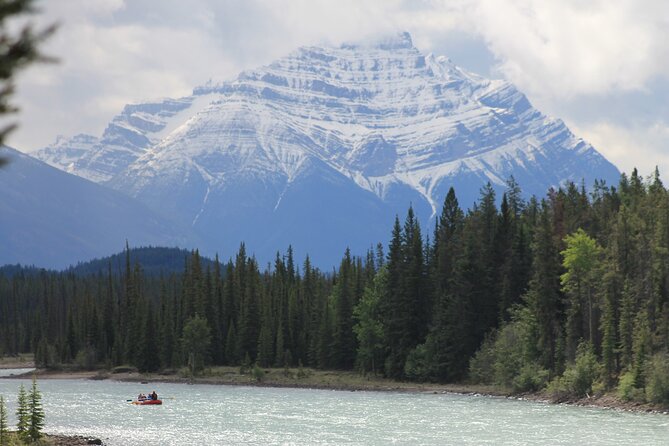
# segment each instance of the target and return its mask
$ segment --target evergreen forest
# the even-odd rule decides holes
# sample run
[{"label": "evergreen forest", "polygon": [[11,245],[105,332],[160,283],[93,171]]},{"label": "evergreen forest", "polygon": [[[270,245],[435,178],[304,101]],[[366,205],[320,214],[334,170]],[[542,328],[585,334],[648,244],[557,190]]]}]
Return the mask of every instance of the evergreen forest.
[{"label": "evergreen forest", "polygon": [[513,178],[500,198],[489,184],[482,188],[477,202],[468,211],[462,208],[451,188],[433,228],[422,228],[410,207],[405,217],[389,223],[390,244],[373,246],[364,257],[355,257],[347,249],[338,267],[326,272],[313,267],[308,257],[298,263],[289,248],[269,265],[259,265],[243,244],[228,262],[204,260],[196,250],[187,254],[179,271],[147,274],[127,248],[120,271],[109,264],[85,273],[17,269],[0,277],[0,355],[34,351],[38,367],[58,367],[72,363],[85,369],[131,365],[145,372],[191,367],[193,372],[212,365],[257,364],[261,367],[308,367],[374,374],[398,380],[484,383],[526,392],[548,388],[554,395],[577,396],[614,388],[622,398],[667,403],[669,399],[669,195],[657,172],[644,180],[636,170],[613,187],[597,181],[591,189],[571,183],[548,192],[544,198],[525,199]]}]

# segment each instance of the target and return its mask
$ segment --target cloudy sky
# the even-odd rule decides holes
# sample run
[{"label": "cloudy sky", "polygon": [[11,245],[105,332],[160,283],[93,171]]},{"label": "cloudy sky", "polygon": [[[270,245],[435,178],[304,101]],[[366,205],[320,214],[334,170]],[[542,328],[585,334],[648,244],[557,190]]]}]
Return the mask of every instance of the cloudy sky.
[{"label": "cloudy sky", "polygon": [[21,74],[16,101],[21,108],[20,127],[9,139],[9,144],[27,152],[49,145],[60,134],[90,133],[99,136],[110,119],[126,104],[147,99],[188,95],[194,87],[210,80],[233,79],[239,71],[268,63],[302,45],[335,44],[398,31],[410,31],[416,46],[425,53],[449,56],[457,65],[489,77],[505,78],[517,85],[542,112],[563,119],[576,134],[586,139],[622,170],[627,171],[636,166],[647,176],[657,164],[667,179],[669,168],[669,2],[660,0],[209,0],[36,0],[42,11],[32,19],[39,24],[60,23],[58,33],[45,45],[45,52],[60,59],[58,64],[33,67]]}]

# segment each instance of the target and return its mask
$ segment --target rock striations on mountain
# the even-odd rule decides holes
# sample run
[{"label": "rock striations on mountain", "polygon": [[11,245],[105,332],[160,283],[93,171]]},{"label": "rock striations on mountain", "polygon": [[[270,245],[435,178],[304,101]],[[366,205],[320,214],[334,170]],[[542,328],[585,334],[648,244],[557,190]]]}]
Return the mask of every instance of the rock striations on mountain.
[{"label": "rock striations on mountain", "polygon": [[597,178],[616,183],[619,172],[589,144],[571,133],[562,121],[542,115],[510,82],[489,80],[456,67],[448,58],[422,54],[413,44],[407,32],[371,43],[303,48],[265,67],[241,73],[235,80],[196,87],[191,96],[128,106],[111,122],[100,139],[84,135],[60,140],[36,154],[44,162],[130,195],[178,224],[190,226],[203,240],[203,252],[230,255],[242,241],[265,262],[291,244],[300,256],[308,252],[319,266],[333,266],[348,245],[357,254],[379,241],[387,242],[394,215],[403,216],[411,203],[423,224],[438,214],[449,187],[454,187],[463,207],[471,207],[486,181],[501,192],[512,175],[527,195],[541,195],[568,180],[590,184]]}]

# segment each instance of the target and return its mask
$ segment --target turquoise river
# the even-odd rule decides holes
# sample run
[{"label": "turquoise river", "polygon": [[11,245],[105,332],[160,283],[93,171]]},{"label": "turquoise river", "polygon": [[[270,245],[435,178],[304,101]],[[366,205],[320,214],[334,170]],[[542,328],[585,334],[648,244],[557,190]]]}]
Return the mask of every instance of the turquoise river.
[{"label": "turquoise river", "polygon": [[[45,432],[99,437],[108,445],[269,445],[273,444],[336,445],[598,445],[669,445],[669,415],[631,413],[611,410],[566,406],[491,397],[444,394],[333,391],[321,390],[154,383],[146,385],[113,381],[69,380],[45,380],[38,381],[46,414]],[[14,414],[18,387],[22,383],[29,389],[30,380],[0,379],[0,394],[7,399],[11,425],[15,423]],[[141,392],[147,393],[155,389],[164,401],[163,406],[135,406],[126,401]]]}]

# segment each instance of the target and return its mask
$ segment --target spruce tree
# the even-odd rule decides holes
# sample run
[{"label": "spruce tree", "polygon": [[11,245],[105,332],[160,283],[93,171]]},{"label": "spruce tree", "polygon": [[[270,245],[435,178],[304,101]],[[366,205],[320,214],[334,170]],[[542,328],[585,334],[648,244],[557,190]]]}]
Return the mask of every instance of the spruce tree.
[{"label": "spruce tree", "polygon": [[289,366],[285,362],[286,351],[284,340],[284,332],[283,325],[280,320],[277,328],[276,339],[276,343],[274,365],[277,367]]},{"label": "spruce tree", "polygon": [[274,354],[274,338],[272,335],[271,323],[268,322],[262,326],[259,337],[256,362],[262,367],[269,367],[273,365],[275,357]]},{"label": "spruce tree", "polygon": [[651,351],[651,336],[648,319],[647,312],[642,310],[637,315],[635,320],[633,349],[634,351],[634,362],[632,370],[635,388],[644,388],[646,383],[645,367]]},{"label": "spruce tree", "polygon": [[16,412],[17,424],[17,433],[21,439],[26,440],[28,439],[28,430],[30,426],[30,415],[29,397],[22,383],[19,387]]},{"label": "spruce tree", "polygon": [[33,442],[39,440],[42,435],[42,431],[44,424],[45,415],[41,400],[42,398],[41,394],[37,387],[37,381],[35,376],[33,375],[31,390],[28,394],[28,422],[27,437]]},{"label": "spruce tree", "polygon": [[337,279],[337,283],[332,294],[332,301],[335,307],[334,322],[333,347],[334,367],[341,369],[350,369],[354,365],[356,348],[355,339],[353,331],[353,316],[354,294],[353,277],[354,271],[349,249],[347,249],[341,263]]},{"label": "spruce tree", "polygon": [[623,287],[620,309],[620,314],[618,328],[620,338],[619,342],[621,359],[621,368],[628,368],[633,364],[634,325],[634,321],[636,313],[635,294],[632,286],[629,281],[625,281]]},{"label": "spruce tree", "polygon": [[532,267],[532,274],[528,291],[524,298],[529,309],[537,323],[538,335],[536,341],[536,352],[539,356],[539,364],[549,370],[556,370],[559,366],[560,359],[557,354],[558,350],[558,341],[561,335],[562,311],[559,276],[560,267],[558,250],[555,245],[551,223],[550,208],[546,201],[542,201],[532,247],[532,257],[534,261]]},{"label": "spruce tree", "polygon": [[403,269],[403,243],[402,232],[398,217],[396,217],[389,248],[387,261],[388,277],[381,308],[382,316],[385,323],[385,339],[387,343],[387,350],[388,354],[385,364],[385,372],[388,377],[399,378],[403,375],[404,367],[407,351],[403,351],[403,344],[407,335],[404,329],[405,325],[403,322],[407,315],[409,310],[404,307],[404,302],[401,277]]},{"label": "spruce tree", "polygon": [[7,409],[5,401],[4,396],[0,395],[0,446],[8,446],[8,420]]},{"label": "spruce tree", "polygon": [[618,370],[617,351],[617,323],[616,315],[619,304],[622,285],[620,277],[617,271],[609,266],[602,279],[603,297],[603,309],[601,322],[602,340],[602,351],[603,373],[605,384],[608,388],[612,387],[614,382],[614,378]]},{"label": "spruce tree", "polygon": [[226,336],[225,351],[225,360],[228,365],[237,365],[239,361],[237,346],[237,341],[236,330],[234,322],[231,322],[229,325],[228,332]]},{"label": "spruce tree", "polygon": [[373,283],[369,284],[365,290],[361,299],[354,309],[354,316],[356,323],[353,329],[357,337],[358,345],[356,362],[358,370],[364,374],[370,372],[376,375],[383,365],[384,351],[384,334],[383,323],[380,316],[380,302],[384,292],[387,280],[387,269],[383,266],[377,273]]}]

